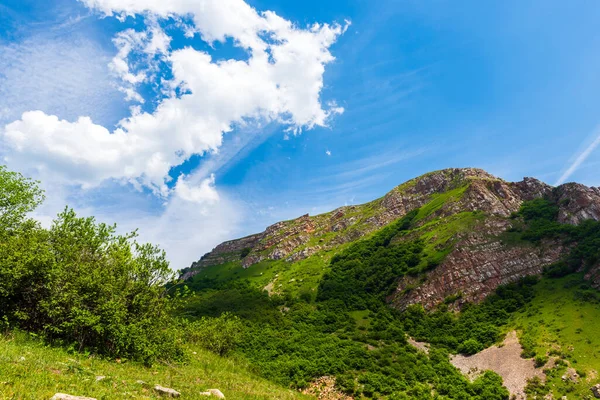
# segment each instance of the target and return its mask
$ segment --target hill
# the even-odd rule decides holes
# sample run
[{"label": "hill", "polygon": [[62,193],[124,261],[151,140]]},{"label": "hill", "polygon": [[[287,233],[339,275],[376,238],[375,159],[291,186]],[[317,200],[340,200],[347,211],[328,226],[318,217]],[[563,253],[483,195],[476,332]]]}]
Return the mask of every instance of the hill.
[{"label": "hill", "polygon": [[49,399],[58,392],[101,399],[129,398],[144,399],[157,399],[162,397],[152,389],[157,384],[178,390],[184,399],[208,399],[201,393],[211,388],[218,388],[230,399],[300,399],[309,398],[295,391],[279,387],[263,379],[258,378],[248,370],[248,365],[240,360],[224,359],[201,349],[195,349],[195,353],[185,365],[161,363],[148,368],[126,360],[108,360],[48,346],[22,333],[17,332],[0,338],[0,399]]},{"label": "hill", "polygon": [[[575,334],[550,336],[535,326],[534,321],[558,329],[578,317],[574,314],[582,308],[593,322],[600,314],[595,289],[600,285],[600,189],[573,183],[552,187],[531,177],[519,182],[507,182],[476,168],[439,170],[408,181],[381,198],[362,205],[344,207],[316,216],[307,215],[272,225],[263,232],[221,244],[181,273],[182,280],[198,294],[187,306],[188,316],[217,316],[228,310],[240,315],[247,323],[247,336],[239,351],[266,377],[281,384],[300,388],[309,387],[322,376],[335,376],[336,389],[354,398],[509,398],[502,386],[503,373],[520,363],[521,351],[528,371],[521,384],[510,384],[511,394],[521,399],[526,393],[591,396],[590,387],[598,382],[596,364],[582,361],[576,350],[579,338],[592,347],[599,333],[592,322]],[[517,330],[516,359],[506,359],[499,368],[487,366],[497,372],[465,376],[454,366],[457,353],[471,355],[495,344],[499,350],[506,335]],[[548,315],[556,313],[556,292],[562,292],[565,312],[547,321],[537,315],[543,304]],[[584,366],[577,380],[569,380],[577,362]]]},{"label": "hill", "polygon": [[368,236],[413,211],[418,209],[410,234],[399,240],[421,238],[427,248],[428,256],[411,275],[398,282],[397,290],[389,301],[396,307],[402,309],[411,304],[422,304],[427,308],[431,308],[449,296],[461,295],[461,301],[480,301],[495,290],[497,286],[515,281],[524,276],[541,273],[542,269],[558,260],[569,250],[552,240],[545,241],[538,247],[526,242],[516,243],[504,234],[515,222],[510,216],[519,211],[523,202],[541,198],[550,198],[559,208],[557,222],[575,225],[587,219],[600,220],[600,189],[572,183],[555,188],[533,178],[526,178],[520,182],[506,182],[479,169],[466,168],[436,171],[411,180],[397,187],[383,197],[362,205],[341,207],[328,213],[315,216],[305,215],[293,220],[276,223],[261,233],[223,243],[181,272],[183,280],[199,275],[196,279],[249,279],[257,288],[264,288],[270,292],[298,294],[315,292],[332,256],[355,241]]}]

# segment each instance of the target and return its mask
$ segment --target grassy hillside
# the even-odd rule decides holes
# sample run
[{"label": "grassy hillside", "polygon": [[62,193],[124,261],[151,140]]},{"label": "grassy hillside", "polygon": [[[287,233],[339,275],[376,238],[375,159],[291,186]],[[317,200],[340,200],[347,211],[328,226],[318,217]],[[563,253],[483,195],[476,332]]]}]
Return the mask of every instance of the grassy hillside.
[{"label": "grassy hillside", "polygon": [[[28,338],[26,334],[17,332],[6,336],[0,336],[0,399],[48,399],[58,392],[104,399],[126,398],[131,399],[146,399],[161,398],[151,389],[156,383],[180,391],[184,399],[207,399],[198,393],[211,388],[218,388],[225,394],[227,399],[309,399],[295,391],[280,387],[256,376],[249,372],[247,363],[231,358],[223,358],[197,348],[188,363],[170,365],[160,362],[150,368],[131,362],[123,361],[119,363],[43,345],[40,341]],[[106,376],[100,381],[96,381],[96,376]],[[136,383],[139,379],[150,385]]]},{"label": "grassy hillside", "polygon": [[[557,367],[546,372],[548,379],[545,391],[552,391],[555,399],[566,395],[570,398],[585,398],[591,394],[590,389],[593,383],[597,383],[600,369],[600,295],[585,282],[581,274],[574,274],[562,278],[554,279],[543,279],[534,287],[535,295],[529,304],[514,315],[509,325],[521,333],[520,339],[529,355],[534,354],[542,359],[562,360]],[[563,380],[568,368],[574,368],[580,377],[576,383],[569,379]],[[550,361],[549,367],[556,362]]]}]

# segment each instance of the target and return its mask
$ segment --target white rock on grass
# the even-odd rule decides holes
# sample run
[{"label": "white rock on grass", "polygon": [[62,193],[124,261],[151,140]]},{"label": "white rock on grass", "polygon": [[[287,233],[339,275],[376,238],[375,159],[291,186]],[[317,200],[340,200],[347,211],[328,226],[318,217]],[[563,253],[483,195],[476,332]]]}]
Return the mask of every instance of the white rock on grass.
[{"label": "white rock on grass", "polygon": [[595,384],[591,389],[592,392],[595,398],[600,398],[600,384]]},{"label": "white rock on grass", "polygon": [[94,398],[86,397],[69,395],[69,394],[60,393],[56,393],[50,400],[97,400]]},{"label": "white rock on grass", "polygon": [[180,393],[173,389],[167,388],[157,384],[157,385],[154,386],[154,390],[160,394],[169,397],[179,397]]},{"label": "white rock on grass", "polygon": [[201,392],[200,395],[209,396],[214,396],[221,399],[225,399],[225,397],[223,393],[218,389],[209,389],[209,390],[205,392]]}]

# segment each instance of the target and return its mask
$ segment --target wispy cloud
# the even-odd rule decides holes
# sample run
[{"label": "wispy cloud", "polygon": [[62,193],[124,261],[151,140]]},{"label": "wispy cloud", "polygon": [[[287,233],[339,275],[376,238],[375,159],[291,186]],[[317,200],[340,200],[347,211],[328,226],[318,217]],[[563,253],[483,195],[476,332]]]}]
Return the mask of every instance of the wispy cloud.
[{"label": "wispy cloud", "polygon": [[557,185],[563,184],[586,160],[590,155],[600,144],[600,125],[594,131],[592,135],[594,139],[577,157],[557,181],[556,184]]},{"label": "wispy cloud", "polygon": [[76,35],[67,38],[53,30],[50,34],[44,33],[30,37],[19,42],[0,45],[0,111],[0,123],[16,119],[25,111],[34,110],[41,110],[47,113],[59,115],[64,118],[74,119],[81,115],[89,115],[96,121],[102,123],[115,123],[120,117],[116,111],[122,106],[121,95],[113,86],[107,65],[110,59],[108,53],[90,39]]}]

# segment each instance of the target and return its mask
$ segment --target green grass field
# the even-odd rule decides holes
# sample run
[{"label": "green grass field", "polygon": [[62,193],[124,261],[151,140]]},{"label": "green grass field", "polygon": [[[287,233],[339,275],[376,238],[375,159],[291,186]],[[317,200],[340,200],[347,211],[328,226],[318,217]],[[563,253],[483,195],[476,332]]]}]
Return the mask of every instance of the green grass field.
[{"label": "green grass field", "polygon": [[[229,358],[223,358],[201,350],[194,350],[188,363],[175,365],[158,364],[150,368],[136,363],[111,361],[69,352],[59,348],[45,346],[38,340],[30,339],[24,333],[16,333],[0,337],[0,399],[49,399],[57,392],[103,399],[149,399],[160,398],[152,388],[156,383],[180,391],[183,399],[207,399],[199,393],[210,388],[219,388],[228,399],[306,399],[310,398],[288,389],[283,388],[257,377],[249,371],[245,362]],[[96,381],[96,376],[106,376],[102,381]],[[139,380],[144,381],[149,385],[135,383]]]},{"label": "green grass field", "polygon": [[590,387],[600,381],[598,374],[600,370],[600,294],[585,283],[580,273],[557,279],[542,279],[535,287],[536,295],[527,307],[513,317],[511,327],[521,332],[521,341],[525,348],[531,348],[535,350],[536,355],[545,355],[557,357],[564,360],[581,375],[578,383],[563,380],[562,377],[568,368],[567,364],[559,367],[548,375],[548,383],[554,394],[554,398],[566,397],[579,399],[591,396]]}]

